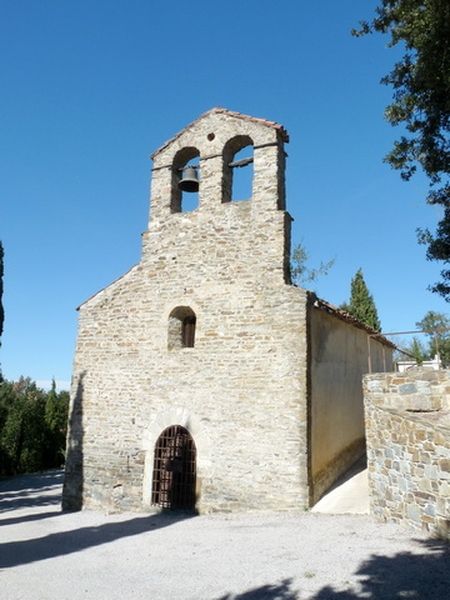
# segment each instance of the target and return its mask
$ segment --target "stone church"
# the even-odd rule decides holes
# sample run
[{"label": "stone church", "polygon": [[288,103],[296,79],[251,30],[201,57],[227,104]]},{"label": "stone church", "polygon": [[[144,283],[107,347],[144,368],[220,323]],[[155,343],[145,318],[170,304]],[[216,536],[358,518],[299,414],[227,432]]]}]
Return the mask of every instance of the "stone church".
[{"label": "stone church", "polygon": [[[289,134],[280,124],[215,107],[185,128],[153,154],[149,226],[143,235],[140,264],[79,306],[79,328],[73,372],[63,509],[78,509],[83,507],[116,510],[188,509],[200,512],[263,509],[304,509],[313,505],[342,472],[364,453],[364,422],[361,378],[364,373],[391,370],[392,344],[353,318],[290,282],[290,219],[285,200],[285,149]],[[236,202],[233,188],[240,169],[252,169],[251,198]],[[198,196],[198,207],[186,211],[190,196]],[[244,148],[248,158],[239,159]]]}]

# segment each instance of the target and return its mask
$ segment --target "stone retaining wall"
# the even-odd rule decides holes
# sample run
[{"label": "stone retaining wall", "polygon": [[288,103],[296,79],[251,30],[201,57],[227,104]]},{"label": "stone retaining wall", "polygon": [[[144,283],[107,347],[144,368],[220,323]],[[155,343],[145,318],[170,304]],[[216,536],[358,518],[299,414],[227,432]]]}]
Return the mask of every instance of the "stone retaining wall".
[{"label": "stone retaining wall", "polygon": [[364,388],[369,484],[371,513],[379,519],[400,522],[404,521],[416,528],[423,529],[450,540],[450,371],[428,371],[424,369],[415,369],[404,373],[394,373],[367,375],[364,379]]}]

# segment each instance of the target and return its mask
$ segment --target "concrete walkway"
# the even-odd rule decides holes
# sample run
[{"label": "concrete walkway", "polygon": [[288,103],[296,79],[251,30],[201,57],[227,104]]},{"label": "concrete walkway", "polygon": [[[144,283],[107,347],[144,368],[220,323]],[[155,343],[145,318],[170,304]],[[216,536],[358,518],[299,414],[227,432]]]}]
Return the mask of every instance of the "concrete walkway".
[{"label": "concrete walkway", "polygon": [[228,515],[220,514],[189,518],[185,515],[103,514],[96,512],[61,513],[59,509],[62,473],[52,473],[20,477],[0,482],[0,598],[6,600],[265,600],[390,600],[408,598],[419,600],[448,600],[450,587],[450,554],[448,546],[397,526],[376,523],[366,515],[330,515],[305,512],[280,514],[270,513]]},{"label": "concrete walkway", "polygon": [[369,514],[369,503],[368,480],[366,462],[365,457],[351,467],[349,471],[343,475],[319,501],[312,509],[312,512],[330,514]]}]

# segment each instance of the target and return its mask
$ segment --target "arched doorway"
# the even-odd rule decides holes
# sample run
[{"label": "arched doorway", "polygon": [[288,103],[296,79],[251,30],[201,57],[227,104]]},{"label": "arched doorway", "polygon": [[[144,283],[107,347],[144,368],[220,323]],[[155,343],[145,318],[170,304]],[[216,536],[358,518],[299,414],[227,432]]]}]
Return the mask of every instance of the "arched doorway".
[{"label": "arched doorway", "polygon": [[169,509],[176,509],[193,510],[195,506],[196,460],[196,449],[193,439],[190,434],[183,426],[173,425],[164,430],[160,435],[155,445],[153,471],[152,492],[152,504]]}]

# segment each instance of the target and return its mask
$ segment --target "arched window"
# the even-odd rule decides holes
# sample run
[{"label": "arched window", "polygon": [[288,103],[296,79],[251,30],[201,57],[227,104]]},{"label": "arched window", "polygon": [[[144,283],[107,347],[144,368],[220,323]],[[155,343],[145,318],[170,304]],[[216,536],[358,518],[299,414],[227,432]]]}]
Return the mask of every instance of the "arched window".
[{"label": "arched window", "polygon": [[196,464],[196,450],[193,438],[185,428],[179,425],[172,425],[164,430],[159,437],[155,445],[152,488],[152,504],[168,509],[178,509],[191,510],[195,508]]},{"label": "arched window", "polygon": [[168,337],[168,349],[190,348],[194,347],[195,339],[196,317],[195,313],[190,307],[184,306],[178,306],[172,310],[169,316]]},{"label": "arched window", "polygon": [[253,142],[250,137],[241,135],[231,139],[225,144],[223,152],[223,189],[222,202],[226,202],[243,200],[247,200],[252,197],[253,177]]},{"label": "arched window", "polygon": [[[200,180],[199,151],[194,147],[186,147],[181,150],[175,155],[172,167],[172,185],[171,208],[171,213],[182,212],[190,212],[198,208],[199,202],[198,184],[195,184],[195,179]],[[181,189],[180,184],[184,177],[184,187],[188,189]],[[191,169],[187,170],[189,166]]]}]

